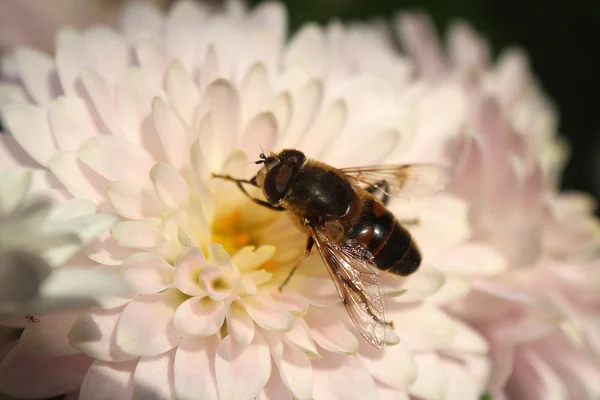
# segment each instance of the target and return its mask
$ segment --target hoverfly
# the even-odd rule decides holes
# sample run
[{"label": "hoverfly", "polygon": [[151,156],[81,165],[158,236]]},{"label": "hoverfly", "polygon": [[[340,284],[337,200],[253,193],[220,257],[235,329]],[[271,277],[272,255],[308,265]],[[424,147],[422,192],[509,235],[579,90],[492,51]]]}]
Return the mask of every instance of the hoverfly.
[{"label": "hoverfly", "polygon": [[[444,169],[431,165],[387,165],[337,169],[324,163],[308,158],[300,150],[286,149],[278,153],[261,154],[255,163],[263,165],[255,177],[249,180],[235,178],[228,175],[212,174],[213,178],[219,178],[235,182],[241,191],[253,201],[272,210],[285,211],[298,228],[307,234],[307,242],[304,254],[280,286],[280,290],[286,285],[300,263],[308,256],[315,244],[325,264],[345,307],[355,326],[366,340],[376,348],[384,348],[387,327],[391,325],[385,318],[385,306],[380,286],[379,269],[401,276],[408,276],[418,269],[422,259],[420,251],[410,234],[386,207],[390,196],[403,195],[409,196],[430,194],[442,189],[448,177]],[[246,191],[244,184],[252,185],[262,190],[266,200],[255,198]]]}]

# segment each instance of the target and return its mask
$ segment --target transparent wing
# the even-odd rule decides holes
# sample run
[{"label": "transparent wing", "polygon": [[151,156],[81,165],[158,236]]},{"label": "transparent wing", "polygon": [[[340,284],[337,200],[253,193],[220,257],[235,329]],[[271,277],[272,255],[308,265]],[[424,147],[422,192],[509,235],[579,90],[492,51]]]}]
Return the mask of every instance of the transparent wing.
[{"label": "transparent wing", "polygon": [[394,197],[400,197],[411,198],[427,196],[442,190],[447,185],[450,180],[450,174],[448,170],[440,166],[429,164],[408,164],[404,165],[387,165],[346,168],[340,169],[350,180],[364,188],[373,187],[375,191],[382,192]]},{"label": "transparent wing", "polygon": [[316,245],[349,315],[354,324],[363,337],[376,348],[380,349],[385,347],[386,328],[388,324],[385,318],[385,306],[380,286],[380,280],[377,269],[372,262],[372,255],[364,246],[357,243],[341,246],[332,241],[326,229],[322,228],[312,228],[312,234]]}]

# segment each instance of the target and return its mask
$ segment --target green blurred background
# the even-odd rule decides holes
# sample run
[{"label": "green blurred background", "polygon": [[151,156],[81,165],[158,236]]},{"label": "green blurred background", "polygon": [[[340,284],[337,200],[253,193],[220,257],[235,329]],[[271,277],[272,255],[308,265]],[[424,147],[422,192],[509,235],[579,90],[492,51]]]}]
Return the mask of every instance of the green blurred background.
[{"label": "green blurred background", "polygon": [[[336,16],[344,20],[365,19],[376,16],[391,18],[396,11],[403,9],[421,9],[429,12],[441,33],[454,18],[464,18],[481,33],[487,37],[496,54],[500,49],[515,45],[524,47],[530,55],[533,68],[541,84],[557,104],[561,117],[560,129],[572,144],[572,156],[564,176],[563,188],[573,188],[588,191],[600,199],[600,0],[558,0],[552,1],[534,0],[362,0],[285,0],[290,14],[290,27],[294,30],[304,22],[310,20],[325,22]],[[251,0],[252,5],[260,0]]]}]

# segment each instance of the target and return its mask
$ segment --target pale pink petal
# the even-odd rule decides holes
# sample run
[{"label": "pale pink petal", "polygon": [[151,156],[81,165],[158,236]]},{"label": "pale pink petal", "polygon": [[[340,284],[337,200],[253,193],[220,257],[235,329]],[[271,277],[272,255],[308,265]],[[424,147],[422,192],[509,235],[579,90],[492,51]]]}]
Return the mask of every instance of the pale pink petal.
[{"label": "pale pink petal", "polygon": [[478,386],[476,382],[461,365],[456,362],[448,360],[444,360],[442,363],[442,367],[446,376],[447,386],[445,392],[444,400],[452,400],[477,399],[481,393],[483,388]]},{"label": "pale pink petal", "polygon": [[116,345],[116,328],[124,307],[120,307],[109,311],[98,310],[92,311],[82,316],[73,324],[68,333],[68,337],[70,345],[95,359],[110,362],[117,362],[128,361],[139,357],[126,353]]},{"label": "pale pink petal", "polygon": [[174,268],[163,259],[152,253],[137,253],[124,260],[121,269],[121,276],[131,289],[140,294],[156,293],[165,289],[173,283]]},{"label": "pale pink petal", "polygon": [[30,188],[32,179],[32,172],[25,168],[17,168],[11,169],[1,170],[0,177],[0,185],[3,189],[2,196],[0,196],[0,213],[4,215],[9,215],[15,211],[23,202]]},{"label": "pale pink petal", "polygon": [[202,298],[194,297],[183,302],[177,309],[174,316],[174,323],[176,328],[187,335],[198,336],[207,336],[216,334],[221,328],[225,319],[225,304],[222,302],[215,302],[207,298]]},{"label": "pale pink petal", "polygon": [[194,400],[198,399],[209,400],[218,400],[216,382],[215,364],[217,347],[219,346],[219,341],[215,336],[208,338],[195,338],[187,337],[182,340],[177,349],[176,353],[173,373],[175,378],[175,388],[178,399],[185,400]]},{"label": "pale pink petal", "polygon": [[133,378],[133,398],[146,399],[150,399],[154,398],[159,399],[171,399],[175,398],[174,375],[173,373],[176,349],[173,349],[165,353],[159,355],[142,357],[136,366]]},{"label": "pale pink petal", "polygon": [[[119,78],[125,71],[130,62],[130,50],[128,44],[123,36],[107,26],[94,26],[85,31],[83,37],[87,60],[89,64],[97,68],[108,82],[115,84]],[[105,57],[110,53],[110,58]]]},{"label": "pale pink petal", "polygon": [[120,25],[128,38],[134,42],[146,37],[153,37],[158,35],[163,25],[164,16],[160,9],[151,3],[145,2],[131,2],[125,7],[121,16],[121,21]]},{"label": "pale pink petal", "polygon": [[150,217],[155,217],[161,214],[161,204],[154,191],[141,188],[131,183],[120,181],[113,181],[108,187],[106,193],[111,204],[120,215],[126,218],[135,220]]},{"label": "pale pink petal", "polygon": [[15,59],[21,79],[26,90],[37,103],[44,105],[57,96],[60,92],[60,88],[52,60],[48,55],[36,50],[27,48],[19,48],[15,54]]},{"label": "pale pink petal", "polygon": [[48,166],[50,170],[55,176],[65,187],[73,197],[89,198],[100,202],[104,198],[104,194],[95,183],[106,181],[103,177],[99,176],[86,165],[81,162],[77,153],[73,152],[69,152],[57,151],[49,162]]},{"label": "pale pink petal", "polygon": [[45,166],[47,165],[56,150],[56,146],[52,137],[48,123],[48,116],[46,110],[37,106],[26,104],[8,104],[2,109],[3,121],[10,132],[22,148],[36,161]]},{"label": "pale pink petal", "polygon": [[178,289],[184,293],[191,296],[205,295],[205,291],[200,285],[199,276],[206,263],[206,260],[202,251],[197,248],[192,248],[184,256],[177,261],[175,268],[174,282]]},{"label": "pale pink petal", "polygon": [[377,391],[375,383],[372,377],[355,356],[347,356],[336,354],[327,354],[322,358],[313,361],[313,400],[320,400],[338,399],[351,400],[360,400],[377,398]]},{"label": "pale pink petal", "polygon": [[434,353],[415,354],[414,357],[417,367],[417,379],[408,390],[410,394],[426,400],[434,400],[443,399],[447,388],[447,384],[444,368],[438,356]]},{"label": "pale pink petal", "polygon": [[243,308],[243,307],[237,304],[239,300],[234,299],[238,296],[228,299],[231,305],[226,305],[226,318],[229,335],[239,346],[245,346],[249,345],[256,335],[256,329],[252,319]]},{"label": "pale pink petal", "polygon": [[257,115],[249,121],[242,135],[241,149],[250,155],[260,152],[259,144],[265,149],[273,149],[278,139],[278,127],[275,115],[271,112],[265,112]]},{"label": "pale pink petal", "polygon": [[300,68],[311,76],[322,77],[325,73],[326,47],[326,43],[323,31],[317,24],[306,24],[294,35],[287,47],[284,57],[284,66],[289,67]]},{"label": "pale pink petal", "polygon": [[58,148],[64,151],[76,151],[85,140],[100,133],[98,130],[86,105],[80,98],[72,96],[64,96],[56,99],[51,102],[48,109],[48,115],[50,127]]},{"label": "pale pink petal", "polygon": [[454,334],[452,339],[448,346],[448,349],[459,353],[480,354],[487,354],[489,347],[487,342],[483,336],[473,328],[458,320],[454,320]]},{"label": "pale pink petal", "polygon": [[238,94],[235,88],[226,80],[219,79],[211,83],[206,89],[197,115],[202,118],[206,115],[210,115],[210,129],[205,130],[199,138],[201,147],[207,149],[211,149],[211,151],[205,154],[208,166],[214,169],[220,169],[225,160],[231,151],[232,145],[236,143],[240,120],[240,102]]},{"label": "pale pink petal", "polygon": [[147,222],[139,221],[125,221],[119,223],[112,227],[111,234],[119,241],[121,245],[128,247],[144,249],[153,247],[165,242],[164,231]]},{"label": "pale pink petal", "polygon": [[417,370],[415,362],[407,346],[401,341],[397,344],[386,348],[385,351],[378,350],[363,340],[361,340],[361,347],[358,357],[361,361],[363,365],[376,380],[389,386],[396,389],[405,389],[416,380]]},{"label": "pale pink petal", "polygon": [[164,163],[157,163],[150,171],[150,176],[158,196],[166,207],[171,208],[177,208],[187,203],[190,192],[189,186],[183,177],[170,164]]},{"label": "pale pink petal", "polygon": [[402,310],[390,309],[387,318],[395,322],[395,332],[408,347],[412,350],[430,350],[438,348],[447,344],[451,341],[455,330],[455,326],[452,320],[442,311],[435,306],[424,303],[407,310]]},{"label": "pale pink petal", "polygon": [[21,346],[16,346],[3,360],[0,364],[0,393],[19,398],[47,398],[75,391],[79,388],[86,372],[94,360],[82,354],[60,357],[44,356],[29,352]]},{"label": "pale pink petal", "polygon": [[215,45],[211,43],[207,47],[200,69],[198,76],[198,82],[201,92],[205,90],[206,86],[211,83],[212,83],[218,79],[220,75],[219,70],[219,62]]},{"label": "pale pink petal", "polygon": [[165,103],[162,99],[157,97],[152,102],[153,117],[157,132],[160,139],[166,155],[169,162],[178,170],[187,165],[187,158],[183,156],[187,151],[188,147],[186,127],[176,112]]},{"label": "pale pink petal", "polygon": [[503,271],[508,267],[506,259],[497,251],[482,243],[471,242],[463,244],[456,249],[452,249],[446,252],[434,262],[437,268],[449,274],[465,275],[471,277],[480,275],[487,276],[498,274]]},{"label": "pale pink petal", "polygon": [[72,312],[71,313],[49,314],[39,318],[39,322],[28,324],[27,325],[20,339],[20,345],[23,350],[42,356],[55,357],[60,357],[73,355],[79,353],[78,350],[70,346],[67,335],[80,313]]},{"label": "pale pink petal", "polygon": [[445,283],[446,279],[440,271],[426,265],[422,265],[417,271],[406,279],[400,279],[396,276],[389,274],[381,274],[382,286],[383,292],[388,295],[398,296],[395,300],[402,303],[409,303],[423,300],[438,291]]},{"label": "pale pink petal", "polygon": [[[291,122],[293,106],[292,101],[292,95],[286,91],[279,94],[271,103],[269,108],[273,113],[275,115],[278,122],[279,130],[281,132],[285,132],[289,127],[290,122]],[[280,148],[282,143],[279,143]]]},{"label": "pale pink petal", "polygon": [[172,57],[179,60],[188,72],[192,70],[196,54],[197,42],[203,35],[202,26],[207,24],[206,20],[208,13],[207,7],[200,3],[192,2],[180,2],[174,4],[168,14],[163,28],[164,30],[165,41],[171,53]]},{"label": "pale pink petal", "polygon": [[117,114],[115,102],[115,96],[113,87],[95,71],[88,69],[84,69],[81,74],[81,82],[89,97],[95,109],[108,130],[114,134],[119,134],[121,131]]},{"label": "pale pink petal", "polygon": [[377,387],[379,395],[379,400],[410,400],[409,395],[404,391],[398,390],[382,384],[378,384]]},{"label": "pale pink petal", "polygon": [[265,329],[272,330],[281,330],[286,331],[291,329],[293,320],[292,315],[283,309],[279,307],[273,302],[266,299],[265,296],[258,295],[254,296],[245,297],[242,303],[249,316],[260,326]]},{"label": "pale pink petal", "polygon": [[263,336],[257,331],[251,343],[246,346],[242,346],[229,336],[225,337],[220,344],[217,350],[215,366],[218,391],[220,398],[226,399],[239,400],[252,399],[258,396],[269,379],[271,372],[271,362],[269,348]]},{"label": "pale pink petal", "polygon": [[153,98],[157,96],[164,99],[166,97],[158,81],[153,78],[151,72],[138,68],[132,67],[123,75],[117,85],[115,94],[116,110],[121,129],[126,139],[138,145],[142,145],[148,143],[143,136],[142,124],[150,115]]},{"label": "pale pink petal", "polygon": [[[284,384],[279,374],[275,373],[272,373],[260,396],[256,399],[261,400],[294,400],[289,390]],[[277,368],[273,361],[271,369],[274,370]]]},{"label": "pale pink petal", "polygon": [[111,399],[112,400],[128,400],[132,398],[133,394],[133,375],[139,360],[120,362],[109,362],[96,360],[89,369],[86,374],[80,389],[80,399],[101,400]]},{"label": "pale pink petal", "polygon": [[324,308],[312,307],[305,318],[310,330],[310,334],[316,343],[326,350],[336,353],[349,354],[353,354],[359,349],[359,343],[354,333],[347,328],[345,324],[340,321],[339,315]]},{"label": "pale pink petal", "polygon": [[22,86],[14,83],[4,82],[0,82],[0,111],[6,104],[13,103],[29,103],[30,101]]},{"label": "pale pink petal", "polygon": [[301,149],[312,157],[319,158],[325,154],[330,146],[340,134],[346,123],[348,110],[346,104],[343,100],[338,100],[326,106],[327,107],[318,118],[315,123],[307,133],[301,137],[298,146]]},{"label": "pale pink petal", "polygon": [[[351,134],[352,140],[346,145],[344,152],[329,152],[326,157],[328,162],[339,167],[370,165],[379,163],[391,154],[396,148],[400,142],[401,132],[394,127],[382,127],[378,123],[371,126],[361,127],[359,132]],[[364,134],[365,131],[370,132],[369,136]]]},{"label": "pale pink petal", "polygon": [[292,292],[284,291],[274,290],[271,294],[274,301],[281,307],[293,314],[305,315],[308,310],[308,303],[306,300]]},{"label": "pale pink petal", "polygon": [[[289,147],[294,147],[302,134],[313,121],[318,111],[322,101],[323,95],[323,85],[321,81],[317,80],[313,80],[308,83],[292,94],[292,110],[293,108],[292,118],[286,132],[282,137],[280,146],[284,148]],[[280,123],[281,127],[286,126]]]},{"label": "pale pink petal", "polygon": [[162,293],[149,295],[141,295],[130,302],[125,308],[117,326],[116,339],[116,344],[128,353],[143,356],[150,356],[163,353],[175,347],[181,339],[181,335],[176,329],[173,323],[173,317],[176,309],[183,300],[180,293],[175,290],[168,290]]},{"label": "pale pink petal", "polygon": [[279,342],[278,344],[271,348],[271,353],[274,361],[279,371],[282,380],[287,389],[292,393],[294,398],[301,400],[305,399],[309,400],[312,399],[313,388],[312,367],[310,359],[302,352],[292,347]]},{"label": "pale pink petal", "polygon": [[192,126],[194,114],[200,100],[200,96],[198,88],[192,79],[179,62],[173,61],[170,66],[166,78],[166,86],[167,96],[170,103],[186,126]]},{"label": "pale pink petal", "polygon": [[291,330],[283,334],[283,340],[288,344],[300,351],[306,354],[309,358],[314,359],[320,357],[315,344],[310,335],[310,331],[305,321],[300,318],[295,318],[293,322]]},{"label": "pale pink petal", "polygon": [[250,67],[242,79],[240,86],[240,90],[241,108],[243,112],[243,117],[242,121],[246,122],[250,117],[258,113],[267,104],[269,92],[269,78],[265,66],[262,64],[255,64]]},{"label": "pale pink petal", "polygon": [[56,51],[55,58],[56,72],[62,88],[65,94],[74,96],[77,92],[76,82],[82,69],[86,66],[85,54],[85,49],[82,38],[79,32],[71,28],[66,28],[59,32],[56,39]]},{"label": "pale pink petal", "polygon": [[120,137],[105,135],[91,138],[84,142],[79,151],[79,154],[82,161],[95,171],[110,181],[127,181],[138,185],[145,188],[149,182],[149,172],[154,163],[150,155],[144,150],[138,146]]},{"label": "pale pink petal", "polygon": [[156,79],[161,79],[167,70],[168,66],[168,61],[166,58],[166,54],[160,49],[158,44],[153,42],[152,38],[148,38],[140,43],[135,47],[135,56],[140,66],[154,75]]}]

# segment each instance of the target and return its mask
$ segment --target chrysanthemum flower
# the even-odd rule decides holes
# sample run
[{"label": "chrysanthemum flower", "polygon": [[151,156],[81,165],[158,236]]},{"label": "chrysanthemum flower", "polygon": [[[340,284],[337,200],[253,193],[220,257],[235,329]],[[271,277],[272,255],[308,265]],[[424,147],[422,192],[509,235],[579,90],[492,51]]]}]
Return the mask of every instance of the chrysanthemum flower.
[{"label": "chrysanthemum flower", "polygon": [[415,161],[438,160],[427,147],[411,148],[415,136],[432,135],[446,126],[432,126],[440,98],[455,99],[456,87],[419,95],[419,82],[404,97],[390,90],[391,82],[358,72],[338,73],[312,70],[313,48],[300,35],[286,45],[285,11],[277,4],[264,4],[251,12],[232,2],[225,12],[215,14],[191,2],[180,2],[165,16],[153,8],[136,5],[125,10],[121,28],[97,27],[81,32],[61,31],[54,59],[34,49],[16,49],[13,60],[17,67],[14,81],[0,85],[0,104],[3,121],[10,135],[1,136],[0,161],[34,168],[46,190],[58,199],[91,199],[100,211],[116,215],[120,221],[89,247],[87,258],[99,267],[115,271],[132,287],[132,293],[104,301],[100,310],[44,319],[44,325],[27,326],[19,345],[0,363],[0,391],[16,397],[36,398],[66,393],[85,399],[169,398],[188,399],[400,399],[414,396],[424,399],[477,399],[487,379],[487,343],[473,329],[442,311],[438,305],[470,292],[470,276],[496,275],[507,266],[503,257],[489,246],[470,240],[466,203],[456,197],[441,195],[406,206],[397,201],[389,206],[400,216],[419,217],[419,225],[410,228],[422,249],[425,260],[420,270],[406,281],[383,275],[388,319],[395,323],[385,351],[376,350],[360,337],[344,312],[334,287],[317,254],[310,255],[282,292],[277,289],[303,251],[304,239],[285,216],[251,203],[232,183],[211,180],[211,171],[249,178],[257,171],[252,162],[261,145],[267,151],[296,146],[310,156],[340,167],[401,161],[405,152]]},{"label": "chrysanthemum flower", "polygon": [[[424,14],[399,14],[396,27],[399,39],[406,53],[399,53],[375,26],[357,27],[354,31],[370,35],[379,42],[379,65],[361,64],[359,68],[396,81],[395,88],[406,87],[407,70],[434,87],[445,85],[461,87],[463,102],[460,108],[447,102],[441,118],[460,113],[459,121],[467,135],[455,135],[451,130],[438,139],[460,170],[453,183],[453,191],[468,202],[472,239],[489,244],[504,255],[511,265],[507,272],[492,278],[472,280],[476,289],[461,299],[449,304],[448,309],[479,329],[490,341],[494,364],[489,388],[494,398],[535,399],[551,397],[559,399],[591,399],[599,396],[600,359],[598,349],[600,327],[596,319],[600,302],[597,258],[600,242],[600,226],[593,216],[594,203],[584,194],[565,194],[556,192],[556,185],[565,160],[566,146],[556,134],[557,116],[553,106],[535,83],[522,50],[510,50],[503,54],[495,65],[491,64],[489,50],[484,40],[462,22],[450,28],[447,51],[443,50],[430,21]],[[350,43],[348,53],[355,54],[366,44],[355,40]]]}]

